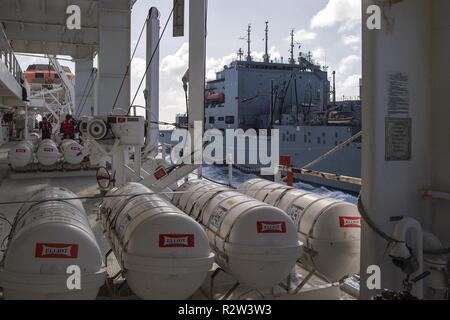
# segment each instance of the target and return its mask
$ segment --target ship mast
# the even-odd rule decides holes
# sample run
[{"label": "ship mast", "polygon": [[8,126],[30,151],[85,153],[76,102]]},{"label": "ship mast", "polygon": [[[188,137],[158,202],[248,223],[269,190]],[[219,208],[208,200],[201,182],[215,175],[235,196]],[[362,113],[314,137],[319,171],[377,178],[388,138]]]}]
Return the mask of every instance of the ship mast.
[{"label": "ship mast", "polygon": [[251,52],[251,24],[248,25],[247,36],[247,42],[248,48],[247,57],[247,61],[250,62],[252,61]]},{"label": "ship mast", "polygon": [[333,71],[333,107],[337,106],[336,105],[336,71]]},{"label": "ship mast", "polygon": [[270,55],[269,57],[268,49],[268,45],[269,27],[269,22],[267,21],[264,23],[266,24],[265,33],[265,53],[263,58],[265,63],[269,63]]},{"label": "ship mast", "polygon": [[291,64],[295,64],[294,51],[295,46],[294,35],[294,28],[293,30],[292,28],[291,33],[290,55],[289,63]]}]

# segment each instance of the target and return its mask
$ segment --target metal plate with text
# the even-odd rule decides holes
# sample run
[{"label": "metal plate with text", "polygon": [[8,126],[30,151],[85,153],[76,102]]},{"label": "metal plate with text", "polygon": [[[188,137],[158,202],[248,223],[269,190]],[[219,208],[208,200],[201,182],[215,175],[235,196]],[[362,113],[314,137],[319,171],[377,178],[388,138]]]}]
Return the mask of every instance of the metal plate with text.
[{"label": "metal plate with text", "polygon": [[386,161],[411,161],[412,137],[412,122],[411,118],[395,118],[388,117],[386,120]]}]

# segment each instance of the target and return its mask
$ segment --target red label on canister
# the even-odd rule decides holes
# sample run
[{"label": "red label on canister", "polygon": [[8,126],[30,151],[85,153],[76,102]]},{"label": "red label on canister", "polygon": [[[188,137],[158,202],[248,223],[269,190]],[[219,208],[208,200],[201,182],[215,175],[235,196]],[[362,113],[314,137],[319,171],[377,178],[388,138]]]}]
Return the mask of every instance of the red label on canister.
[{"label": "red label on canister", "polygon": [[74,259],[78,257],[78,244],[73,244],[51,243],[36,243],[35,256],[37,258],[48,258],[69,259]]},{"label": "red label on canister", "polygon": [[159,168],[154,172],[154,178],[155,176],[156,180],[160,180],[165,177],[167,176],[167,172],[166,172],[165,168],[161,167]]},{"label": "red label on canister", "polygon": [[361,217],[350,217],[340,216],[339,219],[340,227],[343,228],[361,228]]},{"label": "red label on canister", "polygon": [[194,247],[194,234],[160,234],[159,237],[159,247],[164,248],[185,247]]},{"label": "red label on canister", "polygon": [[258,221],[257,224],[257,233],[286,233],[286,223],[282,221]]}]

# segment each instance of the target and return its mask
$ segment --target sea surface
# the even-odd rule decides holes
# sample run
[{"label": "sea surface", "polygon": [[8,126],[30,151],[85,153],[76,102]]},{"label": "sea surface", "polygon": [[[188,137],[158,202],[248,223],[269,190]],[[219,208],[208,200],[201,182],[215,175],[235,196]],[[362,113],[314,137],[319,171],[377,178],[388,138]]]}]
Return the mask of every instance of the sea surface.
[{"label": "sea surface", "polygon": [[[313,186],[306,183],[298,182],[294,184],[296,188],[309,191],[328,197],[334,198],[340,200],[346,201],[357,205],[357,198],[353,195],[344,192],[333,190],[328,189],[325,187],[321,187]],[[212,180],[222,183],[228,183],[228,166],[203,166],[203,176]],[[233,187],[237,188],[243,183],[248,180],[261,177],[254,174],[250,174],[244,173],[236,169],[233,169]]]}]

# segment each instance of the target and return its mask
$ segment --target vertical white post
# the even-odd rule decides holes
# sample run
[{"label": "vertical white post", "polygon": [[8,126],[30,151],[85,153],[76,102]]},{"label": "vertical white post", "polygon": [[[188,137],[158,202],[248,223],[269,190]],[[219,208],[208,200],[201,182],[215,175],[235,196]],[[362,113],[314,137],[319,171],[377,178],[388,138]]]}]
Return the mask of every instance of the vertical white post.
[{"label": "vertical white post", "polygon": [[[113,1],[101,0],[99,2],[99,45],[98,64],[99,68],[98,81],[98,115],[107,115],[111,113],[115,101],[130,62],[131,14],[130,0],[117,0]],[[130,77],[131,69],[128,72],[117,100],[115,108],[120,109],[128,110],[130,103]]]},{"label": "vertical white post", "polygon": [[95,77],[96,75],[93,68],[93,62],[92,58],[87,60],[79,60],[75,61],[75,92],[74,111],[76,115],[79,115],[79,117],[86,116],[94,116],[94,91],[96,90],[95,85]]},{"label": "vertical white post", "polygon": [[[426,220],[433,215],[428,205],[418,194],[421,189],[430,185],[431,179],[432,155],[433,145],[430,133],[433,126],[430,120],[433,112],[431,103],[433,95],[431,89],[435,83],[431,67],[432,61],[432,31],[435,25],[439,25],[432,10],[434,2],[415,0],[399,2],[383,8],[381,30],[371,30],[367,24],[367,9],[380,3],[374,0],[363,0],[362,5],[362,27],[363,121],[362,177],[363,182],[361,196],[365,211],[377,228],[392,237],[395,224],[390,219],[399,215],[419,221],[425,229],[432,230],[431,226],[426,226]],[[397,291],[402,290],[405,274],[393,264],[392,259],[383,259],[386,255],[386,241],[364,221],[361,230],[361,276],[360,299],[369,299],[385,288]],[[375,288],[369,283],[374,276],[368,271],[373,265],[380,268],[381,288]],[[420,291],[420,284],[413,285],[414,291]],[[436,42],[441,48],[441,41]]]},{"label": "vertical white post", "polygon": [[190,0],[189,3],[189,87],[189,130],[190,134],[193,139],[192,148],[194,154],[193,158],[198,160],[202,153],[203,141],[195,141],[203,137],[196,136],[195,132],[200,130],[194,130],[196,121],[198,125],[201,121],[203,132],[204,120],[205,78],[206,68],[205,64],[206,58],[206,24],[207,0]]},{"label": "vertical white post", "polygon": [[152,151],[153,156],[157,154],[157,148],[159,140],[159,125],[156,123],[159,122],[159,71],[160,55],[158,43],[160,35],[160,12],[154,7],[152,7],[149,12],[149,19],[147,25],[147,49],[146,56],[147,66],[152,61],[146,77],[146,118],[149,122],[148,126],[145,151]]}]

